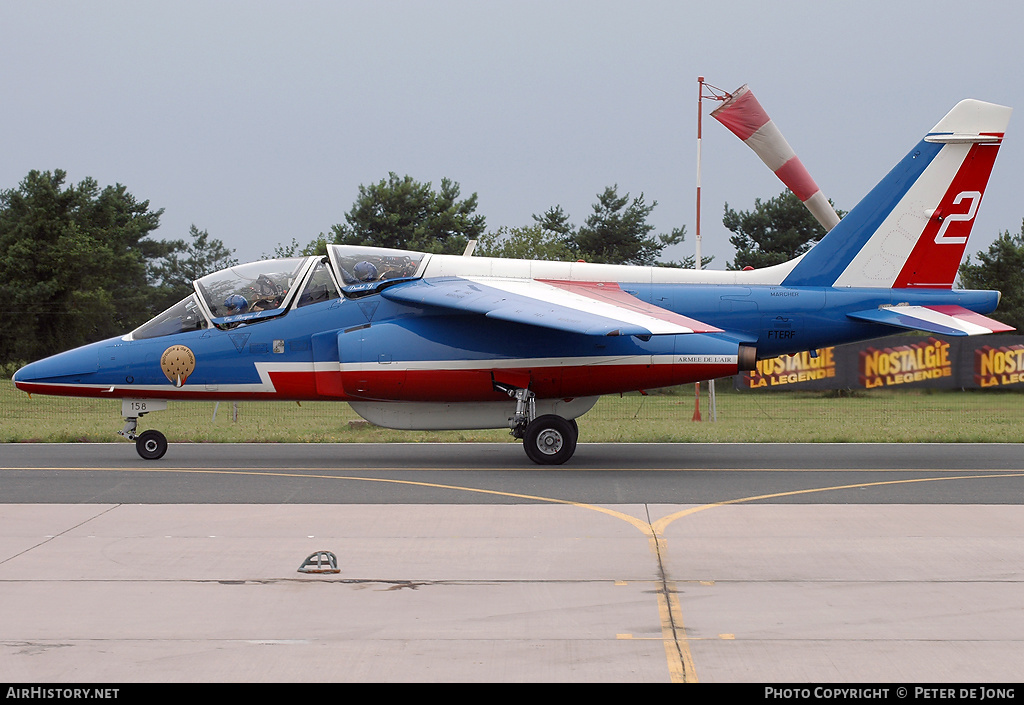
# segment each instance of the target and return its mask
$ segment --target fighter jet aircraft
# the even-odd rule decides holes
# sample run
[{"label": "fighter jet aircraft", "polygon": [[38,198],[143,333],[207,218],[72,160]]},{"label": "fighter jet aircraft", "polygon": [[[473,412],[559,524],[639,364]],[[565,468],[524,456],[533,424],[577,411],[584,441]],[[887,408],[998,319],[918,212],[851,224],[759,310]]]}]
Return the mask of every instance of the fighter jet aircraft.
[{"label": "fighter jet aircraft", "polygon": [[155,429],[137,433],[138,418],[178,400],[333,400],[346,402],[373,424],[400,429],[509,428],[534,463],[562,464],[573,455],[578,439],[577,419],[593,407],[600,395],[708,380],[754,368],[756,360],[887,335],[901,328],[956,336],[1012,330],[982,315],[997,308],[999,292],[951,289],[1012,110],[972,99],[959,102],[812,250],[785,264],[749,271],[716,271],[442,255],[349,246],[329,246],[328,255],[263,261],[228,268],[196,280],[193,294],[132,332],[31,363],[15,373],[14,385],[29,393],[122,399],[123,435],[134,441],[142,458],[160,459],[168,448],[165,436]]}]

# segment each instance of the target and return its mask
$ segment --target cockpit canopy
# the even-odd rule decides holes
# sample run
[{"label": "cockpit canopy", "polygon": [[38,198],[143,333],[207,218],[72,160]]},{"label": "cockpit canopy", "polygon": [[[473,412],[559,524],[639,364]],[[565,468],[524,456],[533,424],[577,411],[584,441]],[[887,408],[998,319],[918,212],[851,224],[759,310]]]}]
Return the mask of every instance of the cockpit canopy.
[{"label": "cockpit canopy", "polygon": [[409,251],[353,246],[333,245],[328,248],[330,257],[345,286],[392,279],[415,277],[426,257],[424,253]]},{"label": "cockpit canopy", "polygon": [[236,266],[210,274],[196,281],[195,286],[214,318],[218,318],[281,308],[289,300],[289,296],[308,260],[304,257],[262,261]]},{"label": "cockpit canopy", "polygon": [[420,276],[428,255],[417,252],[358,246],[331,245],[328,249],[329,259],[319,256],[265,260],[232,267],[204,276],[193,283],[196,292],[168,309],[131,333],[131,339],[145,339],[216,327],[221,328],[253,323],[285,314],[292,306],[299,307],[340,298],[346,287],[363,288],[369,283]]}]

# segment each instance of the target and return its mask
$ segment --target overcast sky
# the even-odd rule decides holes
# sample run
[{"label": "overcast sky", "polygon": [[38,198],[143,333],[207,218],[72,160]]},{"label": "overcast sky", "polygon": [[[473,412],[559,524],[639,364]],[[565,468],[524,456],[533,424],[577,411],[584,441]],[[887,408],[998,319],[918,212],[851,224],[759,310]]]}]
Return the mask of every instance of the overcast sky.
[{"label": "overcast sky", "polygon": [[[559,203],[577,224],[584,222],[599,191],[610,185],[659,204],[650,218],[660,233],[685,224],[688,238],[669,258],[693,253],[695,224],[697,76],[729,91],[747,82],[828,197],[847,211],[957,102],[968,97],[1024,108],[1024,2],[906,2],[622,1],[347,1],[301,2],[0,0],[0,189],[15,188],[30,170],[64,169],[73,184],[90,175],[103,186],[117,183],[164,212],[156,238],[184,238],[193,223],[234,250],[241,261],[256,259],[295,237],[302,245],[343,220],[362,184],[376,183],[392,171],[438,185],[444,176],[461,183],[463,196],[476,192],[489,229],[531,224],[531,216]],[[702,248],[720,269],[734,256],[721,220],[724,203],[741,210],[784,189],[753,153],[707,114],[716,106],[705,101]],[[1024,213],[1024,116],[1023,112],[1012,119],[967,251],[983,250],[1003,229],[1018,233]]]}]

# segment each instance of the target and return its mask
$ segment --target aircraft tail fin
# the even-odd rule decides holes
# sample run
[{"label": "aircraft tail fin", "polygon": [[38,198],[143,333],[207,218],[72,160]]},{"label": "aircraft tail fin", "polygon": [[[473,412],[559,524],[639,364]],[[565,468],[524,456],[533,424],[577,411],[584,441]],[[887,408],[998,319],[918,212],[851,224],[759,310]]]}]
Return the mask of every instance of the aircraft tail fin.
[{"label": "aircraft tail fin", "polygon": [[798,262],[784,281],[784,285],[895,288],[951,288],[955,278],[1012,109],[975,100],[965,100],[958,103],[856,207]]}]

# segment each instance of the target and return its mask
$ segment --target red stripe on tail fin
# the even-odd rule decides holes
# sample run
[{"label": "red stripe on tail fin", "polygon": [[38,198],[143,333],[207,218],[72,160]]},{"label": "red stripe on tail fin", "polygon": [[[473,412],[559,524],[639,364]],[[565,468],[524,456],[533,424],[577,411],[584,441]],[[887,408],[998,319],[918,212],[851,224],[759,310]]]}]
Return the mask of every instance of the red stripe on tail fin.
[{"label": "red stripe on tail fin", "polygon": [[893,288],[921,287],[926,288],[952,288],[971,230],[999,148],[999,144],[974,144],[970,150],[934,212],[930,216],[910,255],[893,284]]}]

